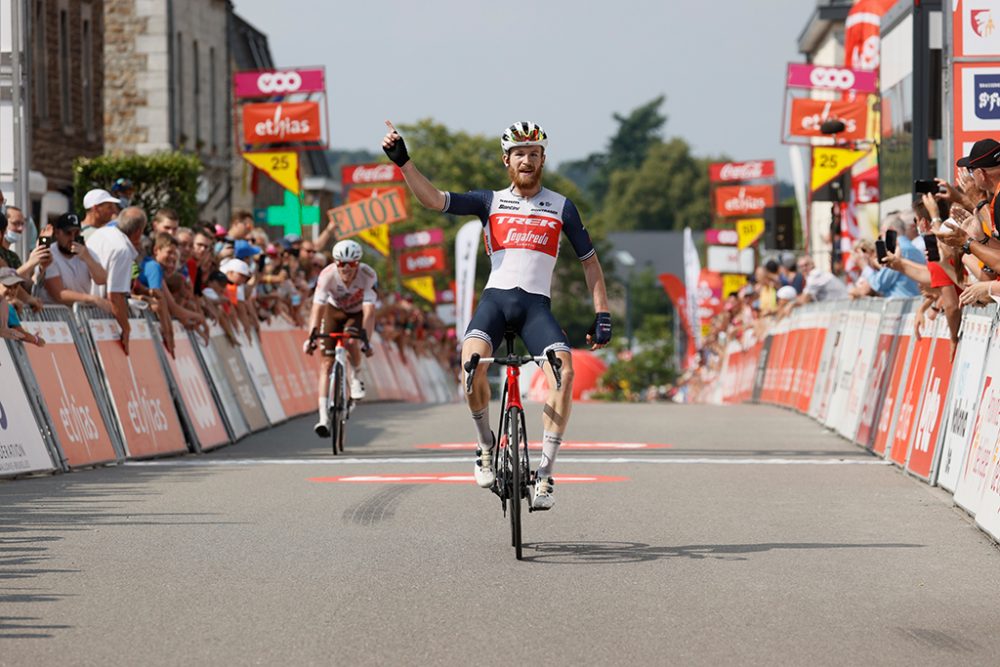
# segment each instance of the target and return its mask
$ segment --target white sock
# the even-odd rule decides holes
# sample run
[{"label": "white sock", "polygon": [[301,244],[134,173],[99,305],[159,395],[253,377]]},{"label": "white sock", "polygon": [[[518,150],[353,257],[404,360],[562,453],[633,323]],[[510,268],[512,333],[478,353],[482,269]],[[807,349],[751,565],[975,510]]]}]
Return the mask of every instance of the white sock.
[{"label": "white sock", "polygon": [[542,454],[541,459],[536,474],[539,478],[551,476],[558,449],[562,442],[562,434],[546,431],[543,433]]},{"label": "white sock", "polygon": [[480,448],[487,451],[493,448],[492,433],[489,424],[489,404],[483,410],[471,412],[472,418],[475,424],[477,432],[477,437]]},{"label": "white sock", "polygon": [[318,405],[319,421],[324,424],[328,423],[328,411],[327,407],[328,403],[328,398],[321,396],[318,400]]}]

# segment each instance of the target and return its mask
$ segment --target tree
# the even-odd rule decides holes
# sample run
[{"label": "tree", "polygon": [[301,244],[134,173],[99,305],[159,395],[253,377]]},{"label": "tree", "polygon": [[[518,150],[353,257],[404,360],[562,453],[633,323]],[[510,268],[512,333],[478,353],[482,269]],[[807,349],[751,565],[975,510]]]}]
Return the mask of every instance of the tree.
[{"label": "tree", "polygon": [[669,317],[664,314],[649,314],[643,321],[636,333],[638,344],[638,351],[632,355],[621,354],[623,341],[618,344],[619,358],[609,366],[600,381],[602,392],[593,397],[615,400],[631,400],[639,397],[648,387],[657,387],[671,383],[676,379],[677,370],[674,364],[674,344],[672,336],[665,336],[663,331],[669,331]]},{"label": "tree", "polygon": [[661,131],[668,118],[659,111],[666,97],[662,95],[632,110],[626,117],[616,113],[612,116],[619,124],[616,134],[610,139],[607,152],[604,156],[595,155],[587,159],[589,163],[598,167],[588,185],[588,191],[598,205],[602,204],[607,193],[614,173],[624,170],[636,169],[644,162],[650,149],[661,141]]}]

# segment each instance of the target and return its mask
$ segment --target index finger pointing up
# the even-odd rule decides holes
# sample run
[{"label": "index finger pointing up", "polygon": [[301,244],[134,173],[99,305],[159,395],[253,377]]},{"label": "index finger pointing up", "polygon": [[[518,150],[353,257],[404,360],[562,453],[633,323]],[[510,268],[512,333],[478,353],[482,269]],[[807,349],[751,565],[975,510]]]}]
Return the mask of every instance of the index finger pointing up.
[{"label": "index finger pointing up", "polygon": [[394,126],[393,125],[391,121],[387,120],[384,120],[385,124],[390,131],[391,132],[398,134],[398,132]]}]

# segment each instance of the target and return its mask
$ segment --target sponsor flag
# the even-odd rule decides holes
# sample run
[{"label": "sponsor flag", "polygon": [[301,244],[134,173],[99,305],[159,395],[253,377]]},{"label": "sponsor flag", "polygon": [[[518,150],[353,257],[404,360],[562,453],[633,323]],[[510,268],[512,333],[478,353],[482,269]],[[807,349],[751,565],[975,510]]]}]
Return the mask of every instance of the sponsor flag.
[{"label": "sponsor flag", "polygon": [[852,166],[870,152],[866,150],[853,150],[844,148],[826,147],[817,146],[812,149],[812,163],[811,190],[814,192],[828,183]]},{"label": "sponsor flag", "polygon": [[403,280],[402,283],[405,287],[432,304],[436,302],[436,292],[432,276],[422,276]]},{"label": "sponsor flag", "polygon": [[765,228],[765,222],[763,218],[756,218],[752,219],[745,219],[736,221],[736,230],[739,238],[738,243],[738,249],[742,250],[748,247],[758,240],[763,235]]},{"label": "sponsor flag", "polygon": [[300,195],[299,166],[298,153],[290,151],[282,151],[280,152],[266,152],[244,153],[242,157],[256,168],[264,172],[273,180],[287,190],[296,195]]},{"label": "sponsor flag", "polygon": [[674,306],[674,311],[679,317],[683,329],[690,343],[687,345],[686,366],[689,366],[695,355],[695,348],[693,344],[695,337],[689,317],[689,310],[687,302],[688,297],[684,282],[676,275],[669,273],[664,273],[657,277]]},{"label": "sponsor flag", "polygon": [[338,239],[348,238],[356,235],[363,230],[382,225],[387,225],[406,220],[408,216],[405,197],[400,197],[399,191],[388,190],[375,197],[366,198],[354,203],[344,205],[330,210],[329,214],[336,226]]},{"label": "sponsor flag", "polygon": [[473,220],[466,223],[459,229],[455,242],[455,277],[456,315],[456,334],[461,338],[466,331],[471,320],[474,300],[476,265],[479,244],[483,229],[482,223],[478,220]]},{"label": "sponsor flag", "polygon": [[881,17],[895,4],[896,0],[857,0],[849,12],[845,23],[844,44],[845,66],[854,70],[877,71],[880,65],[880,25]]},{"label": "sponsor flag", "polygon": [[683,252],[685,271],[684,277],[687,294],[686,304],[688,311],[688,318],[694,334],[691,346],[694,350],[701,347],[701,328],[694,325],[698,321],[698,283],[701,271],[700,260],[690,227],[684,229],[683,243],[684,241]]},{"label": "sponsor flag", "polygon": [[404,252],[400,254],[400,275],[407,276],[445,271],[446,267],[446,262],[443,247],[437,247],[423,248]]}]

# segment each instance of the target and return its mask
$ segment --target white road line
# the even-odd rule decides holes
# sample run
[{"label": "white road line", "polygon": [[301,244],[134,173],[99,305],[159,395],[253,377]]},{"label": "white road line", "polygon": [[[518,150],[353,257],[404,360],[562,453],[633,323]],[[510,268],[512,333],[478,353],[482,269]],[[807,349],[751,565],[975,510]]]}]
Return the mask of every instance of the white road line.
[{"label": "white road line", "polygon": [[[440,457],[333,458],[305,458],[285,459],[281,458],[231,459],[190,458],[143,461],[127,461],[122,465],[138,467],[168,467],[172,466],[207,467],[232,467],[270,465],[317,465],[321,466],[360,465],[419,465],[449,463],[469,463],[470,457],[441,456]],[[570,464],[579,463],[613,465],[631,464],[664,465],[883,465],[891,465],[889,461],[873,458],[805,458],[705,457],[645,457],[641,458],[619,457],[559,457],[559,464]]]}]

